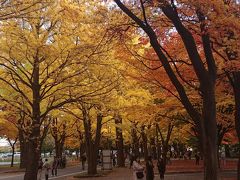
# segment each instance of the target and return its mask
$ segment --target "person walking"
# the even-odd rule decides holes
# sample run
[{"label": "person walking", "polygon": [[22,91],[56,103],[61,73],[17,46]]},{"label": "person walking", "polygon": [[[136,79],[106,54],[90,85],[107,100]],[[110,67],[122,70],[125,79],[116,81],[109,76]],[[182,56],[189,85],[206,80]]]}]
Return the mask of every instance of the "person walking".
[{"label": "person walking", "polygon": [[62,168],[65,168],[66,166],[66,156],[65,154],[62,158]]},{"label": "person walking", "polygon": [[135,155],[131,154],[129,156],[129,163],[130,161],[129,168],[131,169],[133,164],[134,156]]},{"label": "person walking", "polygon": [[87,159],[85,154],[84,153],[81,157],[82,169],[83,170],[85,170],[85,164]]},{"label": "person walking", "polygon": [[38,180],[41,180],[42,174],[43,163],[42,158],[39,159],[38,168],[38,174],[37,177],[38,175]]},{"label": "person walking", "polygon": [[195,164],[198,165],[200,164],[200,156],[198,152],[195,154]]},{"label": "person walking", "polygon": [[57,176],[57,171],[59,163],[58,159],[55,155],[54,158],[52,165],[52,176]]},{"label": "person walking", "polygon": [[45,158],[45,161],[43,165],[44,170],[45,174],[45,180],[48,180],[49,176],[49,170],[51,169],[50,165],[47,158],[46,160]]},{"label": "person walking", "polygon": [[226,155],[225,151],[221,151],[221,159],[223,167],[226,165]]},{"label": "person walking", "polygon": [[191,160],[192,152],[190,149],[188,152],[188,159]]},{"label": "person walking", "polygon": [[164,180],[164,176],[166,169],[166,165],[163,159],[161,158],[159,159],[158,160],[157,165],[160,176],[160,180]]},{"label": "person walking", "polygon": [[167,160],[167,164],[171,165],[171,153],[168,151],[166,155]]},{"label": "person walking", "polygon": [[149,156],[147,161],[146,164],[146,180],[153,180],[154,178],[154,166],[152,160],[152,158],[153,157]]},{"label": "person walking", "polygon": [[134,157],[132,166],[133,172],[133,174],[134,180],[140,180],[144,178],[144,174],[143,171],[144,173],[144,168],[140,163],[140,159],[136,157]]},{"label": "person walking", "polygon": [[112,159],[113,167],[117,166],[116,165],[116,158],[115,154],[112,155]]}]

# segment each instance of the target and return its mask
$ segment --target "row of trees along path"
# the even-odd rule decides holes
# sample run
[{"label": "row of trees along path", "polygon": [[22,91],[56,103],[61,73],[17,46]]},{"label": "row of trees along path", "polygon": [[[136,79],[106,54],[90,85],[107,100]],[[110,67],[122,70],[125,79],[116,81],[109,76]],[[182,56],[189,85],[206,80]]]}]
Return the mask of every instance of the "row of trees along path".
[{"label": "row of trees along path", "polygon": [[[137,154],[140,136],[146,160],[148,152],[148,141],[152,141],[148,134],[154,126],[156,133],[156,137],[160,137],[163,147],[162,153],[165,160],[171,135],[180,126],[174,123],[180,119],[193,127],[195,135],[199,140],[201,151],[204,157],[204,180],[219,179],[218,172],[218,147],[223,137],[219,130],[216,104],[217,98],[216,89],[220,83],[232,88],[232,93],[235,111],[235,126],[239,142],[240,136],[240,94],[239,51],[239,27],[234,23],[238,17],[239,5],[237,1],[198,1],[190,2],[159,0],[145,1],[128,1],[114,0],[115,5],[108,5],[109,1],[102,3],[94,0],[90,3],[71,3],[67,1],[50,1],[37,0],[20,3],[2,0],[1,5],[0,22],[2,23],[0,44],[0,80],[3,85],[0,95],[5,118],[13,125],[18,135],[12,138],[15,142],[10,141],[14,152],[15,143],[19,138],[21,155],[21,167],[26,169],[24,180],[32,180],[37,179],[38,164],[44,139],[49,135],[49,130],[54,139],[57,156],[61,156],[66,138],[74,137],[80,144],[84,144],[88,160],[88,174],[97,174],[97,156],[101,140],[107,136],[104,132],[109,121],[114,124],[119,166],[124,166],[123,135],[124,124],[133,128],[130,133],[134,142],[133,150]],[[127,57],[126,49],[132,51],[124,43],[129,40],[133,42],[132,47],[140,47],[138,52],[144,52],[139,57],[146,60],[144,56],[153,56],[157,61],[149,63],[139,62],[149,69],[143,73],[148,82],[148,88],[154,78],[167,78],[174,90],[169,89],[158,80],[158,87],[165,90],[177,99],[185,111],[184,116],[178,115],[171,115],[156,113],[155,106],[162,103],[156,103],[147,110],[142,107],[154,92],[151,88],[147,90],[134,83],[135,87],[123,83],[123,79],[127,80],[133,84],[136,80],[136,67],[130,70],[135,73],[135,79],[125,70],[129,68],[122,60],[121,56],[129,60],[136,58],[136,54],[132,53]],[[124,87],[138,92],[137,96],[131,94],[125,100],[122,96]],[[186,69],[191,72],[191,78],[186,76],[181,70],[181,64],[188,65]],[[160,121],[163,117],[174,121],[167,121],[160,127]],[[126,107],[130,100],[135,101],[134,108]],[[177,38],[176,44],[178,51],[174,51],[176,48],[169,48],[169,44],[173,45]],[[127,121],[123,120],[124,110],[129,113],[126,117]],[[61,117],[75,119],[69,123]],[[137,109],[139,114],[129,120],[131,113],[137,114]],[[238,165],[238,180],[240,177],[240,159]],[[140,123],[133,119],[149,119]],[[69,133],[73,128],[77,128],[76,134]],[[136,36],[138,41],[135,45],[133,41]],[[165,126],[166,138],[162,131]],[[134,80],[128,80],[130,75]],[[225,21],[218,21],[224,17]],[[160,66],[160,72],[156,66]]]}]

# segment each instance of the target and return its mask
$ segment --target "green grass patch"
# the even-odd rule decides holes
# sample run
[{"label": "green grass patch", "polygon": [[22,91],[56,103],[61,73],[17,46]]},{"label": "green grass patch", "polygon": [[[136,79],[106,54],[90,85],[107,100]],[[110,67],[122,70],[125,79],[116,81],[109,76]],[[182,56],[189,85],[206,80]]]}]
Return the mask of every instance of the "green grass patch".
[{"label": "green grass patch", "polygon": [[107,176],[108,174],[112,172],[112,170],[104,170],[106,171],[101,170],[96,173],[98,174],[92,175],[87,174],[87,172],[86,172],[73,176],[75,178],[94,178]]},{"label": "green grass patch", "polygon": [[9,165],[0,165],[0,168],[3,169],[19,169],[19,164],[14,164],[13,167],[10,167],[10,163]]},{"label": "green grass patch", "polygon": [[[11,162],[11,157],[7,157],[9,158],[0,158],[0,162]],[[16,157],[14,159],[15,164],[16,162],[19,163],[20,162],[20,158]]]}]

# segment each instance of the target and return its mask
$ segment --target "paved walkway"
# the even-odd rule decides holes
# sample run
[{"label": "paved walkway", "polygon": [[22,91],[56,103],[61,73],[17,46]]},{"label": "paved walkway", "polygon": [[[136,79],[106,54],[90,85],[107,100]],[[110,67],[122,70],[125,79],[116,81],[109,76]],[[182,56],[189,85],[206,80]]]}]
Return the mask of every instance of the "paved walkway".
[{"label": "paved walkway", "polygon": [[[133,174],[131,169],[127,168],[115,168],[111,173],[104,177],[92,178],[82,178],[78,180],[133,180]],[[165,180],[202,180],[203,178],[203,173],[169,173],[165,175]],[[226,173],[222,173],[221,176],[220,180],[236,180],[236,172],[224,172]],[[71,177],[69,177],[65,179],[60,179],[63,180],[76,180],[78,179]],[[158,174],[155,174],[155,179],[153,180],[160,180],[160,178]]]},{"label": "paved walkway", "polygon": [[[170,165],[167,165],[167,171],[168,173],[189,172],[203,172],[203,161],[200,161],[200,165],[195,165],[195,160],[172,160]],[[236,159],[232,159],[230,160],[226,160],[226,164],[224,166],[222,161],[221,166],[221,168],[220,169],[224,171],[235,170],[237,170],[237,161]],[[156,167],[155,169],[155,173],[157,171]],[[155,168],[156,166],[156,161],[155,163]]]},{"label": "paved walkway", "polygon": [[[172,163],[169,165],[167,165],[167,170],[165,178],[165,180],[202,180],[203,178],[203,161],[200,162],[200,165],[195,165],[195,161],[193,160],[172,160]],[[133,173],[131,169],[127,168],[114,168],[112,172],[106,176],[105,177],[93,178],[81,178],[81,180],[95,180],[93,179],[102,180],[133,180]],[[236,173],[237,165],[237,161],[235,160],[229,160],[225,163],[227,164],[221,167],[222,171],[220,175],[220,180],[236,180],[237,175]],[[154,172],[156,173],[155,176],[155,180],[160,180],[157,168],[156,167],[156,161],[154,162],[155,166]],[[69,180],[76,180],[76,178],[70,177],[66,179]]]},{"label": "paved walkway", "polygon": [[[68,167],[64,169],[59,169],[58,172],[58,176],[54,177],[51,177],[51,174],[49,179],[52,180],[50,179],[59,180],[65,180],[69,177],[71,177],[77,174],[81,173],[81,171],[82,171],[80,166],[70,166],[72,167]],[[0,180],[23,180],[24,174],[23,172],[14,173],[8,172],[10,173],[0,173]],[[42,179],[44,179],[44,171],[42,174]]]},{"label": "paved walkway", "polygon": [[[167,171],[165,180],[202,180],[203,178],[203,174],[202,172],[203,168],[202,161],[199,166],[195,165],[194,160],[173,160],[171,165],[167,165]],[[81,178],[81,180],[133,180],[133,173],[131,169],[127,168],[114,168],[112,172],[110,172],[107,176],[103,177],[95,178]],[[49,179],[60,180],[78,180],[75,178],[73,178],[73,176],[81,173],[81,167],[79,166],[72,166],[74,167],[69,167],[65,169],[60,169],[59,172],[59,176],[57,177],[52,178],[52,177]],[[223,169],[224,170],[221,174],[221,179],[219,180],[236,180],[237,178],[236,179],[237,174],[236,173],[237,161],[233,160],[227,162]],[[14,173],[12,172],[6,173],[2,173],[4,172],[3,168],[1,171],[0,169],[0,180],[22,180],[23,178],[23,172]],[[157,169],[155,167],[155,180],[160,180]],[[13,171],[17,169],[13,168]]]}]

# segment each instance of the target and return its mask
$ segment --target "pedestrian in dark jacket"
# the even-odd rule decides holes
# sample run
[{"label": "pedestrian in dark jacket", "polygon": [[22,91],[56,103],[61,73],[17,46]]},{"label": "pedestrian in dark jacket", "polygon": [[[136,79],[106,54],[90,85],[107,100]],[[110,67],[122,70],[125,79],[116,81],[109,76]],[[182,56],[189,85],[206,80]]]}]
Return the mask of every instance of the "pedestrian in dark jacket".
[{"label": "pedestrian in dark jacket", "polygon": [[38,168],[38,180],[41,180],[42,178],[41,179],[42,175],[43,163],[42,158],[39,159]]},{"label": "pedestrian in dark jacket", "polygon": [[81,157],[82,166],[82,170],[85,170],[85,165],[87,158],[85,154],[84,153]]},{"label": "pedestrian in dark jacket", "polygon": [[130,154],[129,158],[130,166],[129,168],[131,169],[133,164],[134,156],[134,154]]},{"label": "pedestrian in dark jacket", "polygon": [[153,180],[154,178],[154,166],[152,161],[152,157],[150,156],[149,156],[147,161],[146,162],[146,180]]},{"label": "pedestrian in dark jacket", "polygon": [[55,155],[54,158],[52,165],[52,176],[57,176],[57,171],[59,163],[58,159]]},{"label": "pedestrian in dark jacket", "polygon": [[197,165],[201,164],[199,163],[200,161],[200,156],[198,152],[195,154],[195,164]]},{"label": "pedestrian in dark jacket", "polygon": [[158,162],[157,165],[160,176],[160,180],[164,180],[164,176],[166,169],[166,165],[163,159],[161,157],[159,160],[158,158]]},{"label": "pedestrian in dark jacket", "polygon": [[47,158],[46,160],[45,158],[45,161],[43,165],[43,167],[45,171],[45,180],[48,180],[49,176],[49,170],[51,169],[50,165]]}]

